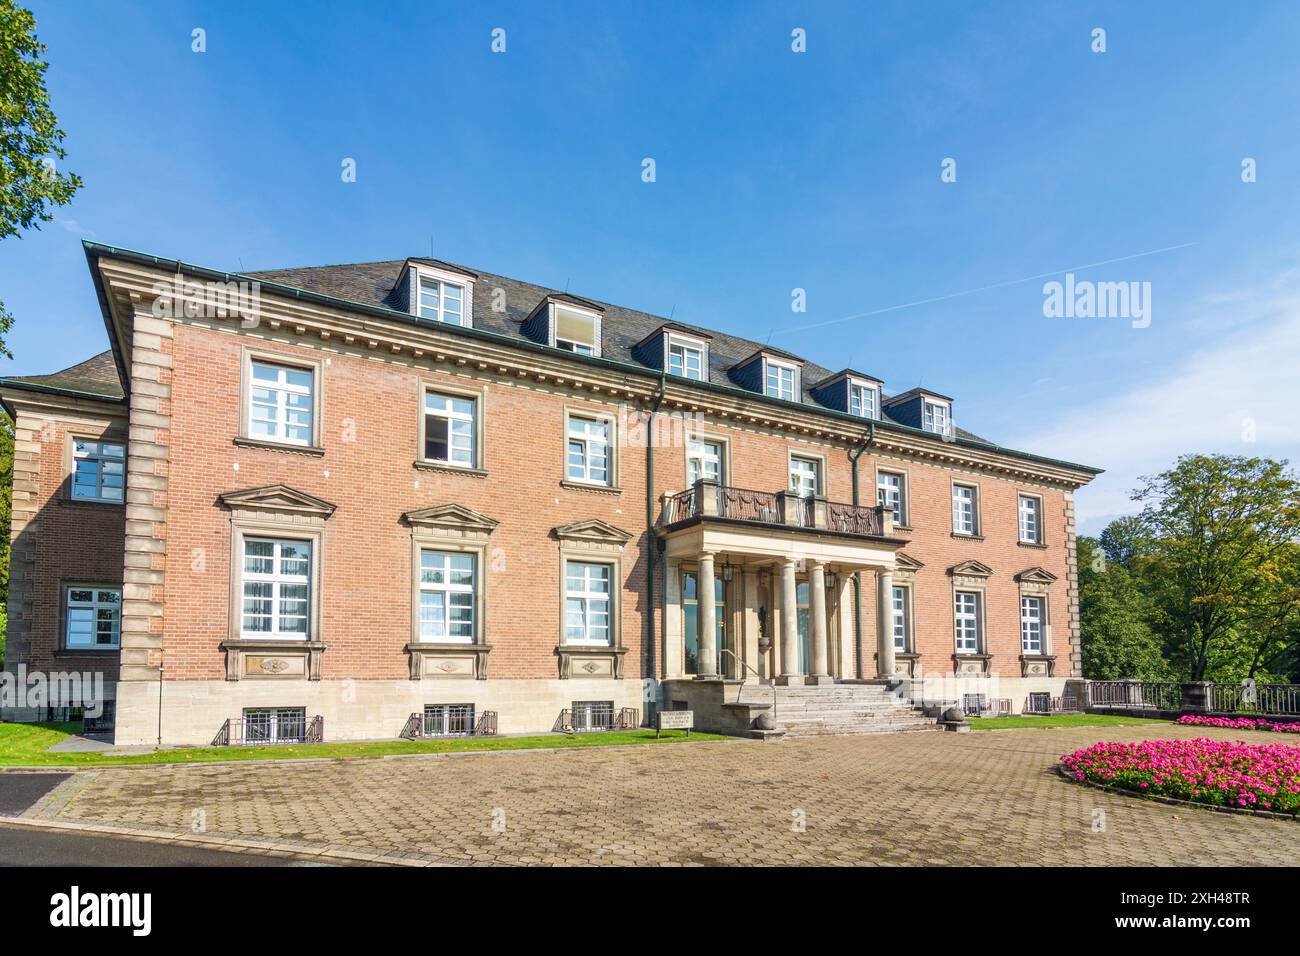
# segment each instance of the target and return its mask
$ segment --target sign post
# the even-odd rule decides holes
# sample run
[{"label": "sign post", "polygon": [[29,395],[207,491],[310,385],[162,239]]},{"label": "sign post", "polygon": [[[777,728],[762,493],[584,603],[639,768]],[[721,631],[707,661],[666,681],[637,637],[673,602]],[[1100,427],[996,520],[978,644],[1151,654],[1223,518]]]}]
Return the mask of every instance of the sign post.
[{"label": "sign post", "polygon": [[656,739],[660,737],[661,732],[666,729],[685,729],[688,738],[694,725],[694,718],[693,711],[685,710],[659,710],[657,714]]}]

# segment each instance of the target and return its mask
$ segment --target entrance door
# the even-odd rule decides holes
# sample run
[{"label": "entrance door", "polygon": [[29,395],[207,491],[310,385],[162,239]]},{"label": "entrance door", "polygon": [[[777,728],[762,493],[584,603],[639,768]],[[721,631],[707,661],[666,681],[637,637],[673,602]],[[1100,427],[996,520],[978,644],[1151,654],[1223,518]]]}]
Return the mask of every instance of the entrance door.
[{"label": "entrance door", "polygon": [[796,585],[796,599],[798,636],[797,649],[798,653],[797,672],[805,675],[809,673],[809,628],[810,622],[809,599],[809,584],[806,580]]},{"label": "entrance door", "polygon": [[[699,633],[698,628],[698,582],[695,573],[685,572],[683,582],[683,604],[684,671],[688,674],[698,674]],[[719,673],[730,672],[721,649],[727,646],[725,642],[726,630],[725,581],[720,577],[715,577],[715,605],[717,648],[718,659],[716,665]]]}]

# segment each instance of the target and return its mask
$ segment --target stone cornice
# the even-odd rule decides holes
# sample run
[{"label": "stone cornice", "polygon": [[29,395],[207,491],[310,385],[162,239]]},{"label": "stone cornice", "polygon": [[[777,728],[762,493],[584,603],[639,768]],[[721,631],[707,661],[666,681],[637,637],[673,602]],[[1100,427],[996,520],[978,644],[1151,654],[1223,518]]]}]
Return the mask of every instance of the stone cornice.
[{"label": "stone cornice", "polygon": [[[262,336],[297,337],[323,347],[425,366],[442,366],[584,392],[599,398],[644,406],[653,403],[663,389],[663,411],[698,412],[726,424],[779,431],[792,436],[842,445],[846,450],[867,444],[870,450],[948,466],[989,472],[1020,480],[1075,489],[1091,480],[1093,472],[1064,463],[1039,460],[1002,450],[958,441],[940,441],[905,427],[856,420],[827,410],[767,400],[732,386],[686,382],[663,377],[654,369],[642,369],[603,359],[581,361],[565,353],[487,332],[415,324],[383,308],[319,301],[324,297],[269,288],[263,283],[255,326],[246,325],[239,316],[164,319]],[[115,342],[129,368],[129,335],[136,316],[151,317],[158,283],[171,284],[177,272],[102,253],[94,259]],[[194,282],[215,281],[209,276],[181,266]]]}]

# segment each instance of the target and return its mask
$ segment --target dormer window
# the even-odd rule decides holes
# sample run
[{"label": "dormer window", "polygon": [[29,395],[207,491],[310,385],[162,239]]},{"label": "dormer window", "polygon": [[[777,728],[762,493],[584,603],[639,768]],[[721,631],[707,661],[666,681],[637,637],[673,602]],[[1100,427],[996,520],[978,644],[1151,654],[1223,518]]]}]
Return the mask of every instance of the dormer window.
[{"label": "dormer window", "polygon": [[793,365],[768,358],[765,362],[765,394],[770,397],[791,401],[795,400],[796,394],[797,368]]},{"label": "dormer window", "polygon": [[667,369],[670,374],[694,380],[701,381],[705,379],[705,349],[703,344],[675,335],[670,335],[668,342]]},{"label": "dormer window", "polygon": [[420,276],[419,313],[422,318],[463,326],[463,314],[464,292],[463,287],[432,278]]},{"label": "dormer window", "polygon": [[950,408],[948,404],[926,400],[924,404],[923,417],[923,430],[938,434],[949,434],[951,430]]},{"label": "dormer window", "polygon": [[472,328],[473,275],[448,268],[440,268],[425,262],[409,264],[398,294],[408,306],[410,311],[422,320]]},{"label": "dormer window", "polygon": [[879,393],[877,387],[864,382],[849,381],[849,410],[850,414],[872,419],[878,419],[879,399]]},{"label": "dormer window", "polygon": [[597,315],[556,303],[551,303],[552,313],[553,343],[556,347],[584,355],[600,355],[600,319]]}]

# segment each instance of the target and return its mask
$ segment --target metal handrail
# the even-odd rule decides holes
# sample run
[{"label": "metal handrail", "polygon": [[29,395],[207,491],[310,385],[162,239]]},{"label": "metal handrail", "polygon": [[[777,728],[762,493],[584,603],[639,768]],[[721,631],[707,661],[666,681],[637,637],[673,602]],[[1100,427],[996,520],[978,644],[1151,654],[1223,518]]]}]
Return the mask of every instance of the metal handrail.
[{"label": "metal handrail", "polygon": [[[721,653],[729,654],[744,668],[754,674],[761,686],[763,682],[762,675],[751,666],[744,661],[730,648],[720,648]],[[777,722],[777,697],[776,686],[773,680],[770,686],[772,693],[772,713],[774,727]],[[745,681],[742,677],[740,688],[737,695],[737,703],[739,703]]]}]

